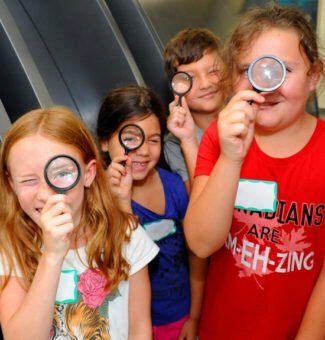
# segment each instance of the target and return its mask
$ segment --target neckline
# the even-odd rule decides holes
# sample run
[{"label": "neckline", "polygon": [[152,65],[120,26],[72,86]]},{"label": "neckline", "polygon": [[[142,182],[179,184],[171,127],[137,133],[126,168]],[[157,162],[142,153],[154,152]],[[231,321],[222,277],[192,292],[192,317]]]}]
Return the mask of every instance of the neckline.
[{"label": "neckline", "polygon": [[164,194],[165,206],[164,212],[161,214],[158,213],[144,206],[133,199],[130,201],[133,202],[136,206],[140,207],[148,212],[155,215],[159,217],[163,217],[166,215],[167,209],[168,208],[167,205],[169,201],[169,199],[167,199],[167,192],[165,186],[164,176],[162,174],[164,170],[164,169],[161,168],[157,166],[155,168],[158,174],[160,180],[162,184]]},{"label": "neckline", "polygon": [[278,165],[286,165],[289,163],[295,162],[296,160],[301,158],[302,156],[307,155],[309,150],[313,147],[319,136],[321,129],[321,123],[320,119],[317,119],[316,125],[314,130],[310,138],[307,142],[299,151],[292,155],[287,157],[281,158],[273,157],[267,154],[261,149],[257,143],[256,139],[254,137],[252,144],[252,149],[255,149],[261,159],[266,162],[270,162],[274,163]]}]

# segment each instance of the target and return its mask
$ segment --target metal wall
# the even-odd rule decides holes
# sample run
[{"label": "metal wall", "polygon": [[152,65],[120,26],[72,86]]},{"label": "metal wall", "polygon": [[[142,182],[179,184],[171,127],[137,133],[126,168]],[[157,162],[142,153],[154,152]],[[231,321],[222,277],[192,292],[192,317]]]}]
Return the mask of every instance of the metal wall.
[{"label": "metal wall", "polygon": [[[254,3],[263,4],[269,0],[199,0],[54,0],[0,0],[0,99],[3,105],[0,111],[0,137],[6,128],[7,120],[3,117],[9,117],[11,123],[24,113],[34,108],[52,105],[66,105],[82,117],[89,127],[94,130],[99,104],[109,89],[129,83],[145,84],[151,87],[159,94],[166,106],[171,96],[163,69],[163,49],[168,40],[178,31],[186,27],[207,27],[225,40],[238,20],[241,13]],[[311,8],[315,8],[316,0],[303,1]]]},{"label": "metal wall", "polygon": [[74,0],[69,1],[59,0],[0,0],[0,75],[2,79],[0,89],[1,99],[11,121],[27,111],[36,107],[52,105],[67,105],[82,117],[91,129],[95,127],[96,114],[100,101],[108,90],[113,87],[129,83],[145,84],[141,74],[109,10],[104,1]]}]

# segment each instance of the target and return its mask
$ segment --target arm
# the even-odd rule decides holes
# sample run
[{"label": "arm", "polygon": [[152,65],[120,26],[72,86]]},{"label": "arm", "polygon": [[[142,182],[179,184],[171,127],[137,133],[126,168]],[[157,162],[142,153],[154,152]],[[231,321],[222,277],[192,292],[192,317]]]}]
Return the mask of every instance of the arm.
[{"label": "arm", "polygon": [[184,182],[188,193],[190,193],[193,185],[194,177],[195,166],[197,157],[199,143],[198,143],[196,136],[194,140],[181,141],[181,146],[182,152],[184,156],[185,161],[188,172],[189,180],[185,182]]},{"label": "arm", "polygon": [[[112,193],[118,201],[120,207],[123,211],[127,212],[132,213],[131,201],[132,189],[132,182],[133,184],[132,175],[132,170],[131,166],[132,162],[130,158],[124,155],[122,156],[118,156],[114,158],[109,166],[106,171],[107,178],[110,185],[110,189]],[[125,166],[121,163],[125,161]]]},{"label": "arm", "polygon": [[184,158],[188,173],[188,183],[186,183],[186,187],[189,193],[193,183],[195,166],[198,150],[199,143],[198,142],[195,129],[195,124],[186,102],[185,98],[183,98],[183,106],[177,106],[178,98],[176,98],[169,106],[170,113],[168,117],[167,124],[168,130],[175,136],[179,139],[180,143],[181,150]]},{"label": "arm", "polygon": [[197,256],[205,258],[209,256],[219,249],[225,242],[231,226],[233,211],[241,170],[242,164],[252,141],[254,134],[254,122],[256,113],[256,109],[255,105],[249,105],[247,101],[252,100],[258,103],[264,102],[264,98],[258,94],[252,91],[242,91],[233,97],[225,109],[220,112],[218,120],[218,133],[221,151],[220,155],[210,175],[211,176],[199,176],[195,178],[189,205],[184,222],[184,227],[186,238],[190,248]]},{"label": "arm", "polygon": [[148,340],[152,339],[151,316],[150,310],[151,298],[150,282],[149,280],[148,267],[146,266],[141,270],[130,276],[129,307],[129,340]]},{"label": "arm", "polygon": [[0,296],[0,318],[3,332],[5,339],[12,339],[16,340],[21,339],[48,339],[52,325],[56,293],[59,280],[62,262],[46,256],[43,256],[40,260],[36,273],[31,286],[27,293],[21,286],[23,283],[21,279],[13,277],[10,279],[6,287],[2,292]]},{"label": "arm", "polygon": [[297,335],[296,340],[325,340],[325,260],[324,262],[323,267],[316,284],[312,293],[303,318],[299,331]]},{"label": "arm", "polygon": [[62,195],[54,195],[49,198],[43,209],[41,219],[41,226],[43,233],[43,238],[44,250],[39,262],[37,269],[30,288],[26,291],[19,283],[23,283],[21,279],[14,277],[10,278],[8,284],[1,293],[0,298],[0,316],[1,324],[5,339],[48,339],[53,320],[54,307],[56,294],[59,281],[62,264],[70,245],[70,240],[69,235],[73,230],[74,226],[70,209],[66,202],[68,198]]},{"label": "arm", "polygon": [[201,259],[194,255],[193,253],[189,252],[190,279],[191,293],[191,305],[189,319],[185,323],[183,327],[180,335],[179,340],[193,340],[197,339],[199,321],[201,312],[204,293],[205,282],[208,266],[208,259]]}]

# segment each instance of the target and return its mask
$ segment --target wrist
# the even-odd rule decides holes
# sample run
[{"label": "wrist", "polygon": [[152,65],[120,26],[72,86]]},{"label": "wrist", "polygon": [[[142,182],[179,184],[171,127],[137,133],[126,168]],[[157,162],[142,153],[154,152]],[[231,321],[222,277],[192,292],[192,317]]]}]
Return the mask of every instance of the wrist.
[{"label": "wrist", "polygon": [[132,213],[131,198],[124,198],[119,200],[119,206],[122,211],[127,212],[128,212]]},{"label": "wrist", "polygon": [[189,315],[189,319],[187,320],[190,320],[192,322],[198,323],[200,318],[200,316],[198,315],[194,315],[190,313]]},{"label": "wrist", "polygon": [[181,147],[188,146],[194,147],[192,146],[198,147],[199,144],[197,139],[196,135],[193,135],[189,136],[183,136],[181,139],[180,137]]},{"label": "wrist", "polygon": [[52,253],[44,252],[41,259],[46,265],[53,266],[61,266],[64,260],[65,256],[61,256],[54,253]]},{"label": "wrist", "polygon": [[221,153],[219,157],[218,162],[222,163],[224,165],[222,166],[228,167],[237,168],[240,170],[242,166],[244,159],[245,158],[238,158],[238,159],[230,157],[222,153]]}]

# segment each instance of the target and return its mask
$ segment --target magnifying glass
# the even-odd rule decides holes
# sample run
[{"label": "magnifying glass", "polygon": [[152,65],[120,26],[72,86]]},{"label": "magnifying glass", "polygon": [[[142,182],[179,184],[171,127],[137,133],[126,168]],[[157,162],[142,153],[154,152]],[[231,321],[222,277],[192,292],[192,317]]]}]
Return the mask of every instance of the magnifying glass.
[{"label": "magnifying glass", "polygon": [[[271,55],[262,55],[257,58],[250,63],[248,70],[248,78],[254,90],[259,93],[262,92],[270,92],[274,91],[280,87],[283,83],[285,79],[286,75],[286,67],[283,61],[279,58],[275,56]],[[253,102],[249,101],[250,105]]]},{"label": "magnifying glass", "polygon": [[[125,151],[125,155],[126,155],[131,151],[133,151],[141,147],[141,146],[144,142],[145,138],[145,135],[141,127],[136,124],[128,124],[124,126],[123,126],[119,132],[119,141]],[[125,161],[123,161],[122,164],[125,165]]]},{"label": "magnifying glass", "polygon": [[60,194],[64,194],[71,189],[77,185],[80,179],[81,173],[80,165],[75,159],[70,156],[66,155],[57,155],[49,160],[46,165],[44,169],[44,176],[47,183],[54,191]]},{"label": "magnifying glass", "polygon": [[178,104],[176,105],[181,106],[181,101],[183,96],[191,90],[193,82],[192,78],[189,74],[185,72],[180,71],[175,73],[172,77],[170,82],[170,86],[174,94],[178,95],[179,97]]}]

